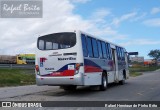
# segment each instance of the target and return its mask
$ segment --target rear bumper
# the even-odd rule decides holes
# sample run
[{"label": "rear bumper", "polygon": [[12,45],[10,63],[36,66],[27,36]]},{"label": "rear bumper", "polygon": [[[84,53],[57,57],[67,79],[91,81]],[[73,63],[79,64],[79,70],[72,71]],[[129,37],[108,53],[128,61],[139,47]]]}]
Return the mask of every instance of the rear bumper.
[{"label": "rear bumper", "polygon": [[65,76],[61,77],[63,76],[59,77],[44,77],[37,75],[36,76],[36,83],[38,86],[47,85],[54,86],[69,85],[83,85],[84,83],[82,76],[83,75],[78,74],[74,76],[67,76],[63,77]]}]

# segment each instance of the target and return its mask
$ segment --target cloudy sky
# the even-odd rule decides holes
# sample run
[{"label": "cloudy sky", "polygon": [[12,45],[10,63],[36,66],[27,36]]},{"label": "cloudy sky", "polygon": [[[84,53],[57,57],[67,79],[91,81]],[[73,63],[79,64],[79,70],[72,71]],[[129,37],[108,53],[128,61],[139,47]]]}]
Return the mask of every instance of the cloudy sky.
[{"label": "cloudy sky", "polygon": [[160,49],[160,0],[120,0],[116,1],[110,0],[43,0],[43,18],[8,18],[10,19],[4,18],[0,18],[0,54],[10,54],[12,55],[20,53],[35,53],[36,45],[36,40],[39,35],[42,35],[52,33],[59,31],[63,31],[72,30],[78,29],[115,43],[126,47],[128,52],[138,51],[140,56],[144,56],[145,58],[149,58],[147,55],[151,49]]}]

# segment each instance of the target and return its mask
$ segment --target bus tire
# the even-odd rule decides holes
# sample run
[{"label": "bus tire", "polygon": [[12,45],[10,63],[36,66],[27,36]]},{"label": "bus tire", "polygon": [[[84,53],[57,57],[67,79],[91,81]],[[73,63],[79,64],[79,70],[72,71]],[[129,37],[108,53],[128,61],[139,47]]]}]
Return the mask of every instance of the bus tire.
[{"label": "bus tire", "polygon": [[62,86],[60,87],[66,91],[72,91],[76,90],[77,86],[75,85],[72,85],[68,86]]},{"label": "bus tire", "polygon": [[103,91],[105,91],[107,88],[108,83],[107,76],[105,73],[102,73],[102,81],[100,86],[100,90]]}]

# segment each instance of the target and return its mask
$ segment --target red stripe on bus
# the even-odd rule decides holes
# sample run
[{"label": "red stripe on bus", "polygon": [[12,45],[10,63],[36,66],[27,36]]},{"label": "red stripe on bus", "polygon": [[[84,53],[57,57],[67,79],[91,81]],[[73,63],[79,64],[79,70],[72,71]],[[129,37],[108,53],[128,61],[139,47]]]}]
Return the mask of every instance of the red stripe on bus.
[{"label": "red stripe on bus", "polygon": [[85,72],[91,72],[89,73],[94,72],[102,72],[103,70],[101,68],[92,66],[85,66],[84,69],[85,67]]},{"label": "red stripe on bus", "polygon": [[73,70],[66,70],[62,72],[54,72],[50,74],[44,76],[52,76],[50,77],[59,76],[74,76],[75,71]]}]

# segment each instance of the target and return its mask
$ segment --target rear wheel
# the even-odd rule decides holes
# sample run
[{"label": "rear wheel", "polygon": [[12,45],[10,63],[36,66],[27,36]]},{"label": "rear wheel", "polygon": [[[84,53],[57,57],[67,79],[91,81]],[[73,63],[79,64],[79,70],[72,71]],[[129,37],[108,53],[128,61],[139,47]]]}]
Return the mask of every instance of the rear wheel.
[{"label": "rear wheel", "polygon": [[72,91],[76,90],[77,86],[73,85],[69,85],[71,86],[62,86],[60,87],[66,91]]},{"label": "rear wheel", "polygon": [[108,81],[107,80],[107,76],[104,72],[102,75],[102,82],[100,86],[100,90],[103,91],[105,91],[107,88]]}]

